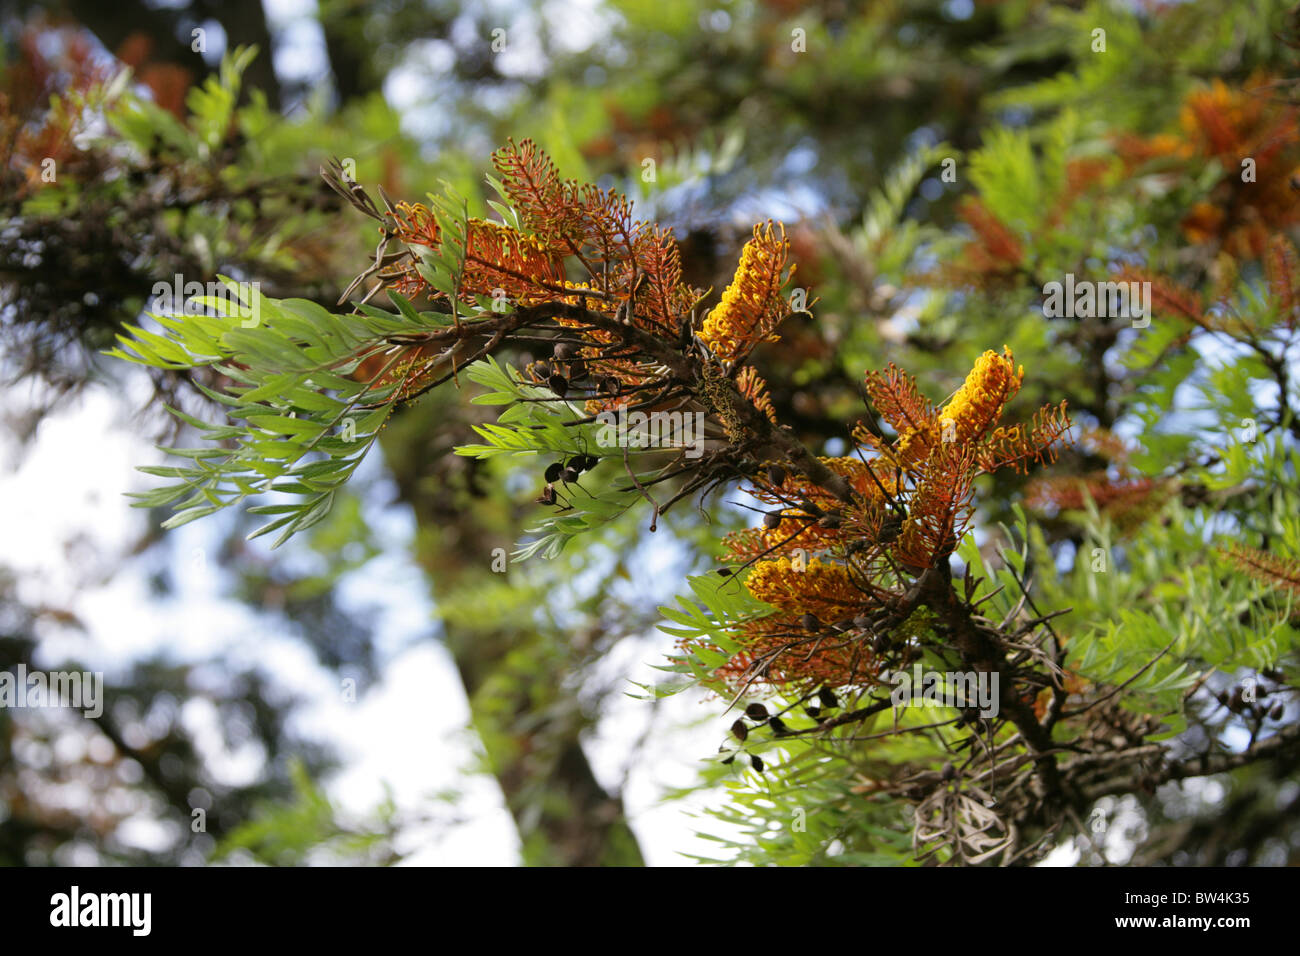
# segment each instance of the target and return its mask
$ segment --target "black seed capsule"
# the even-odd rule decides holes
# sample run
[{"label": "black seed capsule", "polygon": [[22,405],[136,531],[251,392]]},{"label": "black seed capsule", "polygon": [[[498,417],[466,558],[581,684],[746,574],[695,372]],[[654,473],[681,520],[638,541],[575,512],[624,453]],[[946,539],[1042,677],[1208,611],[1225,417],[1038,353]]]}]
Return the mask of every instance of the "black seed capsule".
[{"label": "black seed capsule", "polygon": [[781,718],[774,716],[768,720],[768,725],[777,736],[784,736],[789,734],[790,730]]},{"label": "black seed capsule", "polygon": [[550,364],[544,361],[536,364],[534,368],[535,375],[540,379],[545,380],[549,378],[552,374],[552,370]]},{"label": "black seed capsule", "polygon": [[600,459],[591,455],[585,455],[580,457],[582,464],[578,467],[583,471],[590,471],[599,465]]},{"label": "black seed capsule", "polygon": [[838,707],[839,703],[835,694],[827,688],[823,688],[819,690],[817,695],[822,707],[832,709]]},{"label": "black seed capsule", "polygon": [[729,568],[722,568],[718,569],[719,576],[727,577],[731,576],[734,572]]},{"label": "black seed capsule", "polygon": [[580,477],[580,472],[576,469],[570,466],[563,469],[561,477],[567,483],[572,483],[577,481]]},{"label": "black seed capsule", "polygon": [[573,357],[576,353],[575,347],[569,343],[561,342],[556,345],[554,349],[554,357],[558,360],[563,361],[567,361]]},{"label": "black seed capsule", "polygon": [[562,398],[567,394],[568,388],[568,382],[566,378],[558,374],[552,374],[547,381],[548,387],[558,396]]},{"label": "black seed capsule", "polygon": [[770,530],[776,529],[781,525],[782,517],[779,512],[771,512],[764,515],[764,526]]},{"label": "black seed capsule", "polygon": [[547,483],[553,483],[559,479],[563,471],[564,465],[560,462],[555,462],[548,466],[545,472],[545,479]]},{"label": "black seed capsule", "polygon": [[819,720],[821,715],[821,711],[818,707],[810,705],[805,705],[804,710],[807,715],[812,719]]},{"label": "black seed capsule", "polygon": [[787,476],[785,469],[778,465],[768,467],[767,474],[768,481],[775,486],[780,486],[784,484]]},{"label": "black seed capsule", "polygon": [[751,755],[751,761],[754,770],[760,773],[764,771],[764,763],[760,757],[756,755]]},{"label": "black seed capsule", "polygon": [[742,720],[738,719],[730,726],[730,731],[738,740],[743,741],[747,739],[748,733],[748,728]]},{"label": "black seed capsule", "polygon": [[821,527],[827,529],[834,529],[839,528],[842,522],[842,518],[837,514],[832,513],[825,515],[819,519],[818,524]]},{"label": "black seed capsule", "polygon": [[946,762],[942,769],[942,779],[945,781],[950,781],[954,779],[956,775],[955,766],[950,762]]},{"label": "black seed capsule", "polygon": [[855,616],[852,623],[856,628],[866,629],[870,628],[871,620],[870,615],[864,613]]},{"label": "black seed capsule", "polygon": [[805,613],[800,619],[802,626],[807,630],[819,630],[821,625],[817,617],[810,613]]},{"label": "black seed capsule", "polygon": [[736,756],[732,755],[722,760],[721,763],[724,765],[728,765],[734,762]]},{"label": "black seed capsule", "polygon": [[769,716],[766,707],[759,703],[752,703],[746,707],[745,715],[751,719],[756,720],[766,720]]},{"label": "black seed capsule", "polygon": [[892,642],[887,634],[879,634],[873,642],[873,650],[877,655],[886,653],[892,648]]}]

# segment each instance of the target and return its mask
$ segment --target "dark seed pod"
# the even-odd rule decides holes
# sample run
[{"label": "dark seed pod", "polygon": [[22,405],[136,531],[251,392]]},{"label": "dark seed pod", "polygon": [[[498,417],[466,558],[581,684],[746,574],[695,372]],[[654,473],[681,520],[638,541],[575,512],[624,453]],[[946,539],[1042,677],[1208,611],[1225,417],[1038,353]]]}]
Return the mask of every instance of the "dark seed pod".
[{"label": "dark seed pod", "polygon": [[733,573],[732,569],[728,568],[722,568],[718,569],[719,576],[727,577],[731,576]]},{"label": "dark seed pod", "polygon": [[746,707],[745,715],[753,720],[766,720],[769,716],[766,707],[760,703],[751,703]]},{"label": "dark seed pod", "polygon": [[557,343],[554,349],[554,356],[557,360],[566,362],[573,358],[576,354],[576,349],[572,344],[565,342]]},{"label": "dark seed pod", "polygon": [[950,781],[954,779],[956,775],[955,766],[950,762],[948,762],[943,765],[941,776],[944,781]]},{"label": "dark seed pod", "polygon": [[800,617],[801,625],[807,630],[820,630],[821,624],[817,617],[810,613],[806,613]]},{"label": "dark seed pod", "polygon": [[1280,683],[1284,682],[1285,676],[1282,671],[1275,668],[1267,668],[1261,671],[1260,670],[1261,675],[1275,682]]},{"label": "dark seed pod", "polygon": [[816,720],[820,720],[821,715],[821,711],[818,707],[810,705],[805,705],[804,710],[807,715],[812,719]]},{"label": "dark seed pod", "polygon": [[590,471],[599,465],[600,459],[592,455],[581,456],[582,464],[578,467],[583,471]]},{"label": "dark seed pod", "polygon": [[567,483],[572,483],[577,481],[580,477],[580,472],[575,468],[571,466],[563,468],[561,478]]},{"label": "dark seed pod", "polygon": [[1233,713],[1241,713],[1244,708],[1245,703],[1244,696],[1244,688],[1239,684],[1233,691],[1228,706]]},{"label": "dark seed pod", "polygon": [[548,387],[558,396],[562,398],[567,394],[568,388],[568,380],[564,377],[558,374],[552,374],[547,381]]},{"label": "dark seed pod", "polygon": [[784,468],[778,465],[772,465],[767,470],[767,476],[769,483],[775,486],[779,486],[783,485],[787,478],[787,474]]},{"label": "dark seed pod", "polygon": [[747,739],[748,733],[748,728],[742,720],[738,719],[730,726],[730,731],[738,740],[743,741]]},{"label": "dark seed pod", "polygon": [[722,760],[721,763],[724,765],[729,765],[734,762],[735,758],[735,754]]},{"label": "dark seed pod", "polygon": [[833,709],[839,707],[839,702],[835,694],[829,688],[821,688],[817,694],[819,702],[823,708]]},{"label": "dark seed pod", "polygon": [[537,363],[534,367],[534,372],[537,377],[542,380],[548,379],[552,374],[552,370],[549,363],[543,361]]},{"label": "dark seed pod", "polygon": [[774,716],[768,720],[768,725],[778,737],[787,735],[791,732],[788,727],[781,718]]},{"label": "dark seed pod", "polygon": [[870,615],[863,613],[854,617],[853,622],[853,626],[862,629],[869,629],[871,624],[871,619]]},{"label": "dark seed pod", "polygon": [[770,530],[774,530],[780,527],[782,516],[780,512],[769,512],[764,517],[764,526]]},{"label": "dark seed pod", "polygon": [[765,767],[764,763],[760,757],[756,755],[751,755],[751,760],[754,771],[763,772]]},{"label": "dark seed pod", "polygon": [[1273,706],[1269,712],[1269,717],[1275,721],[1280,721],[1284,714],[1284,707],[1282,703],[1278,703]]},{"label": "dark seed pod", "polygon": [[564,467],[561,462],[555,462],[548,466],[544,474],[547,483],[553,483],[559,479],[563,471]]},{"label": "dark seed pod", "polygon": [[887,634],[879,634],[875,639],[872,646],[874,652],[878,655],[886,654],[892,647],[892,642],[890,638]]},{"label": "dark seed pod", "polygon": [[841,516],[837,514],[831,513],[820,518],[818,522],[819,526],[826,529],[834,529],[839,528],[842,522]]},{"label": "dark seed pod", "polygon": [[1225,690],[1221,690],[1215,695],[1218,702],[1225,707],[1229,705],[1230,699],[1228,692]]}]

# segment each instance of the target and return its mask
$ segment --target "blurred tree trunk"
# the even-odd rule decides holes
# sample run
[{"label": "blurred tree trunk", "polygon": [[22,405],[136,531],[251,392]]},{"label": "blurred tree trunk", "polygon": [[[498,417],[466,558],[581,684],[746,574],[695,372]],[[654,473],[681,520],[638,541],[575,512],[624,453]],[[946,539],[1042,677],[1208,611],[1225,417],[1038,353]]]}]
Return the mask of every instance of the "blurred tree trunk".
[{"label": "blurred tree trunk", "polygon": [[[150,39],[149,62],[177,64],[200,78],[208,71],[202,55],[193,51],[188,33],[191,19],[198,25],[209,19],[219,22],[226,34],[227,50],[242,45],[256,45],[261,52],[244,73],[244,90],[255,88],[263,90],[272,109],[280,108],[280,85],[274,70],[270,32],[261,0],[202,0],[178,8],[156,7],[139,0],[119,0],[111,4],[90,0],[64,0],[62,6],[67,13],[92,32],[110,52],[117,53],[130,35],[142,33]],[[23,0],[18,4],[22,11],[59,5]]]},{"label": "blurred tree trunk", "polygon": [[[645,865],[637,841],[626,821],[621,797],[607,793],[595,778],[579,738],[590,722],[565,686],[569,659],[546,634],[494,627],[493,608],[485,606],[483,627],[465,631],[448,624],[445,638],[469,700],[473,724],[520,834],[525,865],[636,866]],[[435,599],[491,574],[493,548],[512,549],[511,521],[493,522],[493,517],[509,517],[509,505],[500,499],[500,489],[474,489],[476,461],[453,455],[450,446],[433,446],[435,440],[464,436],[469,424],[448,428],[447,416],[459,417],[454,388],[449,396],[433,396],[406,411],[385,430],[380,442],[404,503],[411,505],[418,525],[416,557],[428,576]]]}]

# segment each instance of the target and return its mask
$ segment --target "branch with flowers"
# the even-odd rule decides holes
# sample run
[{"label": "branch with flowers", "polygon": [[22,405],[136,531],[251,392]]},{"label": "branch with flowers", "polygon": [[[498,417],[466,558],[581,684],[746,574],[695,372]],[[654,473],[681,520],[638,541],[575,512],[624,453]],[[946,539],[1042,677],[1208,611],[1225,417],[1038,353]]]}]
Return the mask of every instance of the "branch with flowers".
[{"label": "branch with flowers", "polygon": [[[1160,730],[1160,717],[1125,710],[1121,690],[1086,680],[1053,622],[1069,608],[1039,609],[1028,569],[1030,528],[1018,528],[1023,550],[988,562],[971,536],[983,476],[1029,473],[1053,462],[1071,437],[1065,402],[1045,405],[1024,420],[1003,422],[1027,375],[1009,349],[984,351],[948,400],[933,402],[910,373],[891,365],[864,375],[868,420],[846,428],[844,455],[816,455],[780,420],[750,353],[779,338],[782,322],[803,309],[783,226],[756,225],[730,282],[717,299],[685,282],[672,232],[633,217],[630,201],[615,191],[564,179],[537,146],[526,140],[494,154],[497,221],[476,218],[451,190],[425,205],[374,199],[336,167],[324,174],[331,187],[379,227],[374,259],[345,290],[346,315],[297,300],[204,300],[208,315],[158,318],[161,334],[135,328],[116,352],[121,358],[173,368],[209,366],[228,383],[210,396],[227,407],[226,421],[214,424],[183,416],[210,444],[176,452],[187,463],[149,470],[174,482],[141,496],[141,505],[174,507],[176,524],[270,493],[277,502],[253,505],[282,540],[320,520],[392,414],[436,387],[474,383],[477,403],[505,407],[495,423],[476,427],[484,442],[457,449],[472,456],[524,455],[549,459],[537,499],[545,510],[514,556],[555,555],[571,541],[637,508],[650,509],[650,527],[681,501],[704,500],[717,488],[737,489],[763,518],[722,541],[724,568],[691,580],[692,596],[663,611],[680,649],[667,669],[687,679],[656,694],[700,683],[739,709],[718,767],[767,769],[759,751],[805,748],[786,762],[792,768],[888,741],[903,748],[884,766],[858,772],[855,794],[898,799],[911,808],[911,851],[926,862],[1033,862],[1108,783],[1149,768],[1150,753],[1135,745]],[[966,676],[993,688],[986,708],[969,698],[922,715],[897,700],[898,676],[910,667]],[[700,452],[602,437],[601,422],[629,414],[700,417]],[[371,304],[382,293],[396,312]]]}]

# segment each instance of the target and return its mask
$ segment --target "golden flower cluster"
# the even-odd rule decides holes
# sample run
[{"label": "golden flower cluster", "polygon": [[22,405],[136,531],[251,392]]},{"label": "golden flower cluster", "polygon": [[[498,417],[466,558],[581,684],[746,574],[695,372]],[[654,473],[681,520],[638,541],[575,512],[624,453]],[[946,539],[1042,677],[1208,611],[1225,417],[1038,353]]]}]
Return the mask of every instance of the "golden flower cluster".
[{"label": "golden flower cluster", "polygon": [[989,349],[979,357],[963,385],[938,415],[941,437],[950,437],[959,443],[982,437],[991,425],[998,420],[1007,401],[1017,393],[1024,378],[1024,367],[1015,367],[1010,349],[1005,345],[1002,356]]},{"label": "golden flower cluster", "polygon": [[812,558],[802,568],[784,557],[777,560],[757,562],[746,580],[746,587],[754,597],[782,611],[798,614],[809,613],[828,620],[835,620],[852,614],[863,602],[863,596],[853,583],[848,570],[844,566]]},{"label": "golden flower cluster", "polygon": [[719,303],[706,318],[699,336],[722,361],[732,361],[746,353],[759,342],[778,340],[773,332],[785,312],[779,293],[787,278],[784,274],[789,252],[789,242],[785,236],[784,227],[769,222],[765,227],[755,226],[752,239],[745,244],[733,280],[723,293]]}]

